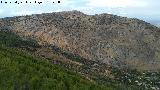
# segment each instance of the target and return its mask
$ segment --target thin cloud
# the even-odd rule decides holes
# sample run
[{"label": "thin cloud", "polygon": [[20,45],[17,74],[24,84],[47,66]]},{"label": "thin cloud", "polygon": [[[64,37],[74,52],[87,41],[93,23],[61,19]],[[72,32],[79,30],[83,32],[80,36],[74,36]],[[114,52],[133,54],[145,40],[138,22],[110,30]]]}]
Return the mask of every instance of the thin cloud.
[{"label": "thin cloud", "polygon": [[12,15],[16,16],[19,15],[17,16],[22,15],[30,15],[36,13],[36,14],[39,13],[39,14],[44,12],[40,10],[36,11],[24,10],[22,10],[17,12],[12,12]]},{"label": "thin cloud", "polygon": [[87,0],[89,1],[88,4],[89,6],[98,7],[143,7],[148,5],[148,3],[146,1],[142,0]]},{"label": "thin cloud", "polygon": [[2,8],[1,10],[0,8],[0,14],[4,13],[3,12]]}]

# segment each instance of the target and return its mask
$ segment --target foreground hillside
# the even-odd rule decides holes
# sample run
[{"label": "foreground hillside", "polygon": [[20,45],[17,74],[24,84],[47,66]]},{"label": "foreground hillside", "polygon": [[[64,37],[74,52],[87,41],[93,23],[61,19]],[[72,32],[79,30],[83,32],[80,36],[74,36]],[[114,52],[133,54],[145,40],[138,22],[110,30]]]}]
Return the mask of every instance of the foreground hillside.
[{"label": "foreground hillside", "polygon": [[69,71],[67,71],[63,69],[59,66],[54,65],[48,62],[47,60],[38,58],[35,57],[26,52],[16,48],[14,48],[17,44],[20,45],[25,43],[25,46],[27,43],[30,47],[34,45],[33,42],[25,41],[24,41],[17,36],[11,33],[5,32],[0,32],[0,78],[0,90],[112,90],[112,88],[106,87],[101,85],[97,85],[96,83],[90,81],[79,75]]}]

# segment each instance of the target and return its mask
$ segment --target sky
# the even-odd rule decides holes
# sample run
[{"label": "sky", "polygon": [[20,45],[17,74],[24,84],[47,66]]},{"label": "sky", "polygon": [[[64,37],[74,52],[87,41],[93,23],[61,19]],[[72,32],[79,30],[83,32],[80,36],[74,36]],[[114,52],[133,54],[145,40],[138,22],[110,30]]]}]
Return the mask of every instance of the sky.
[{"label": "sky", "polygon": [[[13,3],[17,0],[15,0],[2,0],[2,4],[0,1],[0,18],[7,17],[17,16],[24,15],[38,14],[45,13],[58,12],[62,11],[66,11],[77,10],[83,12],[83,13],[91,15],[105,13],[113,14],[121,16],[123,16],[131,18],[137,18],[151,23],[152,24],[156,25],[160,25],[160,0],[59,0],[61,2],[59,4],[57,0],[27,0],[27,2],[32,2],[30,3],[26,3],[26,0],[18,0],[17,1],[17,3]],[[41,4],[35,3],[35,1],[38,2],[42,2]],[[5,3],[3,2],[7,2],[7,4]],[[18,5],[18,1],[19,3]],[[20,3],[21,2],[23,3]]]}]

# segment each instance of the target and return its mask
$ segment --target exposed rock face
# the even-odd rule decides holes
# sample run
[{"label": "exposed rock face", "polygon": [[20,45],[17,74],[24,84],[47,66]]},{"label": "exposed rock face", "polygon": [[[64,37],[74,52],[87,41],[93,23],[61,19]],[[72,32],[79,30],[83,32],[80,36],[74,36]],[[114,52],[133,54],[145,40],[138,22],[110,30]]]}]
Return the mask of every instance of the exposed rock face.
[{"label": "exposed rock face", "polygon": [[45,14],[39,14],[28,16],[21,16],[9,18],[0,19],[0,28],[3,29],[11,30],[15,32],[21,36],[27,36],[35,38],[39,41],[40,44],[50,44],[55,45],[65,50],[73,53],[78,54],[83,57],[90,60],[96,60],[115,66],[121,66],[126,65],[130,67],[145,70],[160,70],[160,29],[150,24],[140,20],[136,19],[132,19],[109,14],[91,15],[87,15],[77,11],[72,11],[68,12],[51,13]]}]

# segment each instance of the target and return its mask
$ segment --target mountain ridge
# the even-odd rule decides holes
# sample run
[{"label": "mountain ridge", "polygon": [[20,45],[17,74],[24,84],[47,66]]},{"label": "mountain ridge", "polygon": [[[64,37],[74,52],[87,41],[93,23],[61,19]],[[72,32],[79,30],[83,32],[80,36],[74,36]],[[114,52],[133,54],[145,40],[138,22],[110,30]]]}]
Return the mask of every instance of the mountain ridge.
[{"label": "mountain ridge", "polygon": [[0,24],[1,29],[5,29],[10,30],[14,32],[23,37],[30,37],[34,38],[41,44],[46,45],[51,44],[59,47],[65,50],[81,56],[89,60],[98,61],[114,66],[118,67],[125,66],[133,68],[136,68],[140,70],[160,70],[159,64],[160,65],[159,59],[160,51],[159,47],[160,41],[159,37],[160,33],[160,29],[157,27],[141,20],[133,18],[129,18],[108,14],[87,15],[81,12],[77,11],[67,11],[65,12],[59,12],[42,14],[38,14],[8,18],[0,19]]}]

